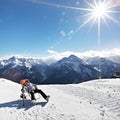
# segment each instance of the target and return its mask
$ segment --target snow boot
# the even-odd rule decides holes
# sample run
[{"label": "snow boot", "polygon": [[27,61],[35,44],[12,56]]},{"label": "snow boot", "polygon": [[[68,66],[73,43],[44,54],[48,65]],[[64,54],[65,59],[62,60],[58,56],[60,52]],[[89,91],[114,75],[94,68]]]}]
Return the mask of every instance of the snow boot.
[{"label": "snow boot", "polygon": [[46,98],[47,103],[48,102],[50,97],[49,94]]}]

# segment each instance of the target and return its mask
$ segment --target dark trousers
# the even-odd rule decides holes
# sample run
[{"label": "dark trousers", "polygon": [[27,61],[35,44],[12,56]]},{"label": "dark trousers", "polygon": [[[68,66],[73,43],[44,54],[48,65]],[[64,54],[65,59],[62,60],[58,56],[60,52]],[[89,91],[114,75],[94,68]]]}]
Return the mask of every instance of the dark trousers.
[{"label": "dark trousers", "polygon": [[42,90],[38,89],[36,89],[32,92],[30,92],[31,96],[31,100],[35,100],[35,96],[34,93],[40,93],[45,100],[47,96]]}]

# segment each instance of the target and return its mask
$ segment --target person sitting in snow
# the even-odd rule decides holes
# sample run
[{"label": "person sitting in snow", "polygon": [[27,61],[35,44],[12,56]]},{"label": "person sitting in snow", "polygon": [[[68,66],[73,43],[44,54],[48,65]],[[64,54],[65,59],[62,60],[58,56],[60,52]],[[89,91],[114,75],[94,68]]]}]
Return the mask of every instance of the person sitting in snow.
[{"label": "person sitting in snow", "polygon": [[[31,96],[31,100],[34,101],[35,101],[35,97],[34,93],[40,93],[44,99],[48,102],[50,97],[50,96],[45,94],[42,90],[38,89],[36,85],[30,82],[29,81],[28,79],[24,79],[20,81],[20,82],[22,86],[21,92],[22,90],[22,92],[27,91]],[[22,98],[24,97],[22,96],[21,96]]]}]

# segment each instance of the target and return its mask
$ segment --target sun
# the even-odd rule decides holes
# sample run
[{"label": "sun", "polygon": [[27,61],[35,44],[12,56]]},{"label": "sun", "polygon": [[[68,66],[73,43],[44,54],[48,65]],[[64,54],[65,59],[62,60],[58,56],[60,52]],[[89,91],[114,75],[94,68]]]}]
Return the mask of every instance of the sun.
[{"label": "sun", "polygon": [[77,10],[84,11],[84,15],[80,16],[80,18],[84,18],[84,22],[73,32],[73,34],[77,33],[79,30],[89,23],[90,25],[90,30],[94,24],[97,24],[98,28],[98,32],[100,33],[101,22],[102,23],[104,23],[108,25],[108,24],[107,20],[114,21],[112,22],[118,23],[120,22],[113,17],[112,16],[113,12],[114,14],[119,12],[120,12],[120,11],[116,11],[114,10],[115,6],[111,0],[93,0],[93,2],[89,2],[88,0],[85,0],[86,5],[87,3],[87,8],[76,8]]},{"label": "sun", "polygon": [[101,3],[97,4],[97,5],[93,7],[93,13],[92,11],[93,17],[98,18],[104,18],[102,17],[106,16],[107,12],[108,14],[107,7],[104,5],[106,4]]},{"label": "sun", "polygon": [[88,9],[86,9],[88,13],[88,14],[85,15],[88,16],[88,20],[87,20],[86,24],[91,21],[93,21],[95,24],[95,21],[100,22],[102,20],[106,23],[107,23],[106,20],[108,19],[114,22],[118,23],[118,22],[114,17],[113,18],[111,14],[114,13],[119,12],[117,11],[112,10],[115,8],[114,3],[109,0],[97,0],[99,1],[94,0],[94,2],[92,3],[90,3],[86,1],[86,3],[91,7]]}]

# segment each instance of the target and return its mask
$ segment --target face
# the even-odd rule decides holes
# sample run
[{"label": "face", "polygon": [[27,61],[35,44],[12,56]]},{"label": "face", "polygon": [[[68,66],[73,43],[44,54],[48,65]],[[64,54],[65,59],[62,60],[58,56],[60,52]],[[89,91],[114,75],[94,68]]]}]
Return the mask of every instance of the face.
[{"label": "face", "polygon": [[27,80],[25,83],[25,87],[28,83],[28,82]]}]

